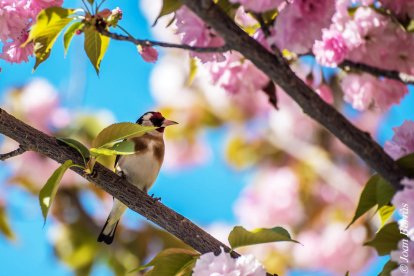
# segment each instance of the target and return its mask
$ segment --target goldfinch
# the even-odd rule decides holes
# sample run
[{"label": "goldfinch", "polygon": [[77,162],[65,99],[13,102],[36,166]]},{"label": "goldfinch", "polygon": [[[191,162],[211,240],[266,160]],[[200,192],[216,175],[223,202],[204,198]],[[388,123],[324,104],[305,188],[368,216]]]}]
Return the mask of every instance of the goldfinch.
[{"label": "goldfinch", "polygon": [[[145,135],[130,139],[134,142],[136,153],[131,155],[117,156],[115,163],[115,169],[118,174],[126,178],[129,182],[145,192],[149,190],[154,183],[157,177],[164,158],[165,145],[164,145],[163,134],[165,127],[178,123],[164,118],[160,112],[151,112],[144,113],[135,123],[145,126],[154,126],[158,128],[145,134]],[[114,237],[116,228],[121,217],[126,210],[127,206],[122,203],[118,200],[114,198],[112,209],[98,238],[98,242],[104,242],[107,244],[112,244]]]}]

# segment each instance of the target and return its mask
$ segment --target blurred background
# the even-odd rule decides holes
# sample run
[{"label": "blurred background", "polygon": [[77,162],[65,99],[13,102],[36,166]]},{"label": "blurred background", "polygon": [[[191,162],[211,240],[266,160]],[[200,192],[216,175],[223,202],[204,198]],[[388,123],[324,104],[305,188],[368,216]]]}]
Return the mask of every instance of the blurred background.
[{"label": "blurred background", "polygon": [[[283,226],[304,246],[282,243],[248,247],[239,252],[253,254],[263,262],[268,271],[284,275],[345,275],[347,270],[353,275],[377,275],[386,259],[377,257],[374,251],[361,245],[374,234],[377,217],[359,221],[348,230],[344,230],[352,217],[362,187],[371,172],[358,158],[323,129],[305,116],[280,88],[276,88],[279,110],[274,110],[263,93],[229,93],[209,81],[208,66],[200,66],[183,51],[159,49],[160,57],[154,65],[144,62],[138,54],[135,46],[125,42],[112,41],[102,64],[99,78],[89,63],[83,49],[83,38],[75,37],[65,59],[60,38],[49,59],[32,74],[33,58],[29,63],[13,65],[0,61],[0,82],[1,106],[25,122],[51,135],[78,139],[86,144],[104,127],[114,122],[134,121],[147,110],[160,110],[167,118],[180,122],[179,126],[166,130],[166,158],[160,176],[150,192],[161,198],[163,203],[193,221],[224,242],[233,225],[241,225],[248,229]],[[122,275],[146,262],[163,248],[186,246],[132,211],[128,211],[118,230],[114,244],[109,246],[95,241],[111,208],[112,198],[91,183],[72,173],[64,177],[45,227],[36,195],[57,166],[55,162],[33,153],[26,153],[2,163],[0,169],[0,256],[3,275]],[[392,128],[401,125],[405,119],[414,119],[412,111],[414,96],[410,92],[399,105],[384,113],[377,110],[358,112],[343,102],[339,80],[341,76],[335,71],[321,69],[312,58],[305,57],[293,65],[297,74],[322,94],[329,93],[329,101],[344,112],[355,124],[372,134],[381,144],[393,136]],[[163,18],[154,29],[150,27],[160,8],[159,1],[120,1],[107,1],[106,6],[111,9],[119,6],[123,11],[122,26],[138,38],[153,38],[171,42],[178,41],[173,29],[166,31],[165,26],[171,18]],[[13,150],[18,145],[1,136],[1,153]],[[81,1],[66,0],[64,7],[81,7]]]}]

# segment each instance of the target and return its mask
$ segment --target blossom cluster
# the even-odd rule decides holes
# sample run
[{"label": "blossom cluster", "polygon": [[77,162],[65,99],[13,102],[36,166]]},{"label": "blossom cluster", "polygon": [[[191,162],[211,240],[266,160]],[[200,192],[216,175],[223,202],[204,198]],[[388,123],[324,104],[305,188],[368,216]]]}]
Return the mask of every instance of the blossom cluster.
[{"label": "blossom cluster", "polygon": [[[404,156],[414,153],[414,121],[407,120],[399,127],[394,128],[394,135],[391,141],[387,141],[384,145],[384,149],[389,155],[395,159],[398,159]],[[414,194],[414,180],[410,179],[404,179],[402,182],[404,188],[396,193],[392,202],[398,211],[403,214],[406,211],[405,217],[401,220],[405,225],[400,225],[400,229],[404,231],[404,233],[414,239],[414,216],[412,210],[414,210],[414,204],[413,200]]]},{"label": "blossom cluster", "polygon": [[217,257],[212,252],[204,254],[198,259],[193,271],[193,276],[208,276],[212,275],[221,276],[229,275],[240,276],[262,276],[266,275],[266,272],[261,264],[251,255],[245,256],[241,256],[236,259],[232,258],[230,254],[224,252],[224,249]]},{"label": "blossom cluster", "polygon": [[[388,70],[395,70],[410,74],[414,72],[414,56],[411,50],[414,46],[414,35],[401,27],[414,13],[413,1],[322,0],[300,0],[278,1],[262,0],[258,1],[242,0],[234,0],[230,2],[241,5],[235,13],[235,21],[245,29],[256,29],[252,36],[271,51],[273,46],[300,55],[312,53],[321,66],[336,67],[344,61],[348,60]],[[344,100],[358,110],[374,108],[384,111],[401,100],[409,92],[403,84],[365,74],[350,74],[340,83],[344,93]],[[227,91],[232,94],[244,92],[248,89],[252,94],[265,88],[262,83],[266,78],[255,66],[236,53],[225,54],[219,53],[199,53],[191,52],[192,57],[198,57],[202,63],[214,62],[211,72],[213,83],[218,83]],[[212,47],[224,45],[224,41],[215,31],[187,8],[183,7],[176,12],[176,33],[180,35],[182,42],[191,46]],[[265,36],[254,14],[267,13],[278,9],[277,19],[269,27]],[[252,83],[248,88],[245,83]]]},{"label": "blossom cluster", "polygon": [[0,54],[0,58],[11,63],[19,63],[28,61],[28,57],[33,54],[33,43],[28,43],[22,47],[23,43],[27,40],[30,27],[34,22],[39,12],[43,9],[55,6],[61,6],[64,0],[0,0],[0,41],[3,45],[2,50]]}]

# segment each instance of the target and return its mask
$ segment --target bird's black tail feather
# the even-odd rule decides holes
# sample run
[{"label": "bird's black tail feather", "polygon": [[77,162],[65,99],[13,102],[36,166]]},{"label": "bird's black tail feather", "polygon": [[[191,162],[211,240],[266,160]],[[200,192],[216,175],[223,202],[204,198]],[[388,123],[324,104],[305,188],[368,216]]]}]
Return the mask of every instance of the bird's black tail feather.
[{"label": "bird's black tail feather", "polygon": [[[112,243],[115,235],[116,230],[119,220],[113,225],[108,225],[109,218],[108,218],[99,235],[97,241],[99,242],[103,242],[109,245],[110,244]],[[103,233],[108,231],[105,231],[107,227],[111,227],[112,228],[109,233],[110,234],[105,234]]]}]

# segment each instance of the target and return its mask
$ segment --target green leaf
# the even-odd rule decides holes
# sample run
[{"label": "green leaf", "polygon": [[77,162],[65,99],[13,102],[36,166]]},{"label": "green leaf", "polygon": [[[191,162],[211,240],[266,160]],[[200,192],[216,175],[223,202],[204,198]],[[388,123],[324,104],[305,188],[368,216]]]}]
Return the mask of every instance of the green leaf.
[{"label": "green leaf", "polygon": [[381,228],[385,225],[385,224],[392,216],[395,210],[395,207],[391,205],[385,205],[380,208],[379,208],[378,212],[380,217],[381,223],[380,229]]},{"label": "green leaf", "polygon": [[346,228],[347,229],[359,218],[367,212],[373,207],[377,205],[379,209],[384,206],[389,204],[391,200],[395,193],[395,189],[391,185],[378,175],[373,175],[369,180],[365,186],[361,194],[357,208],[354,216],[352,220]]},{"label": "green leaf", "polygon": [[161,10],[159,14],[155,20],[152,26],[155,26],[161,17],[176,11],[177,10],[183,5],[181,1],[179,0],[163,0],[163,4]]},{"label": "green leaf", "polygon": [[384,266],[382,270],[378,276],[390,276],[392,271],[399,267],[398,263],[394,262],[390,260],[384,265]]},{"label": "green leaf", "polygon": [[196,263],[198,258],[194,257],[193,259],[188,262],[177,272],[176,276],[191,276],[192,274],[193,269]]},{"label": "green leaf", "polygon": [[414,153],[412,154],[407,155],[403,157],[402,157],[396,161],[397,164],[406,171],[407,171],[410,176],[414,176]]},{"label": "green leaf", "polygon": [[380,256],[387,255],[392,251],[398,249],[398,242],[402,239],[407,239],[406,235],[401,234],[397,223],[393,222],[386,225],[379,230],[376,235],[373,239],[364,243],[364,245],[374,247]]},{"label": "green leaf", "polygon": [[171,248],[162,251],[158,254],[147,264],[136,269],[130,272],[140,271],[149,267],[153,267],[154,268],[145,274],[147,275],[178,275],[183,276],[189,274],[182,274],[184,273],[195,264],[194,260],[200,255],[191,250],[175,248]]},{"label": "green leaf", "polygon": [[73,148],[80,153],[84,161],[85,166],[86,164],[86,160],[89,159],[90,155],[88,148],[85,146],[80,142],[74,139],[70,138],[65,138],[61,137],[63,138],[57,138],[58,141],[60,141]]},{"label": "green leaf", "polygon": [[94,2],[94,0],[88,0],[88,1],[92,6]]},{"label": "green leaf", "polygon": [[126,140],[121,142],[120,142],[109,148],[103,148],[105,147],[97,148],[91,148],[90,151],[92,155],[96,156],[103,155],[107,156],[122,155],[128,155],[136,153],[135,149],[135,145],[132,141]]},{"label": "green leaf", "polygon": [[65,55],[66,55],[70,44],[73,37],[76,32],[84,27],[84,23],[80,22],[76,22],[74,23],[68,27],[64,34],[64,40],[63,38],[64,43],[64,47]]},{"label": "green leaf", "polygon": [[0,206],[0,233],[2,233],[6,238],[10,240],[14,240],[15,238],[15,236],[10,226],[10,225],[6,212],[5,208],[2,206]]},{"label": "green leaf", "polygon": [[141,136],[148,132],[156,129],[157,127],[148,126],[144,126],[133,123],[125,122],[113,124],[109,126],[102,130],[92,142],[92,148],[98,148],[107,146],[112,143],[125,139]]},{"label": "green leaf", "polygon": [[299,243],[298,241],[293,240],[287,230],[281,227],[276,227],[268,229],[262,228],[256,229],[252,231],[248,231],[244,228],[240,226],[235,226],[229,235],[228,240],[231,247],[233,249],[244,246],[258,244],[273,242],[284,241],[289,241]]},{"label": "green leaf", "polygon": [[102,35],[96,31],[93,27],[89,27],[84,30],[85,35],[84,48],[86,53],[88,57],[95,69],[97,74],[99,75],[100,65],[109,44],[110,38]]},{"label": "green leaf", "polygon": [[29,36],[27,40],[22,46],[23,46],[32,41],[33,41],[34,45],[34,53],[36,57],[36,63],[34,67],[34,70],[43,62],[49,57],[51,49],[53,46],[58,36],[66,25],[74,19],[68,17],[74,13],[74,9],[67,9],[60,7],[52,7],[43,10],[38,14],[36,22],[32,27]]},{"label": "green leaf", "polygon": [[44,223],[46,223],[46,219],[48,214],[48,212],[56,194],[58,187],[58,185],[67,169],[69,169],[73,164],[72,160],[67,160],[67,161],[63,163],[60,167],[56,169],[52,175],[49,178],[46,183],[40,191],[39,195],[39,199],[40,205],[44,219]]}]

